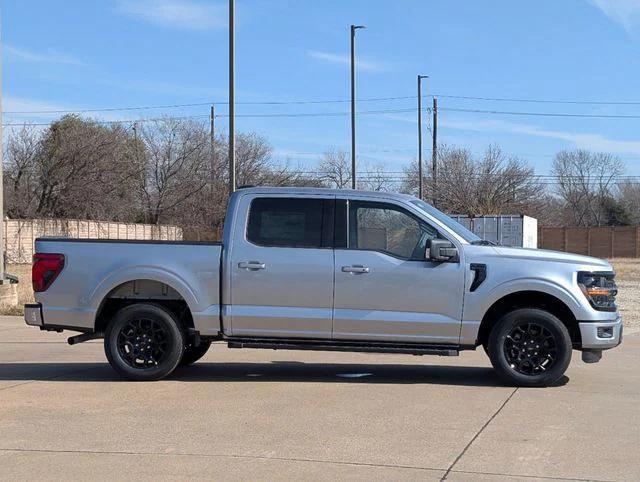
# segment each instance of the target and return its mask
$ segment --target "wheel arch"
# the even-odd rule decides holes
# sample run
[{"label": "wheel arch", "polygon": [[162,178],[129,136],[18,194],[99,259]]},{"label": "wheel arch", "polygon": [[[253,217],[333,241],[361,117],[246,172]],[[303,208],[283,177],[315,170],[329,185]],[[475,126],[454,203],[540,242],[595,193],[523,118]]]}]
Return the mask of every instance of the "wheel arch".
[{"label": "wheel arch", "polygon": [[574,346],[579,346],[581,342],[580,332],[577,320],[573,312],[565,302],[552,294],[543,291],[527,290],[523,290],[510,293],[495,301],[489,308],[484,315],[481,321],[478,333],[477,345],[485,344],[493,327],[505,314],[520,308],[533,308],[545,310],[558,318],[567,328]]},{"label": "wheel arch", "polygon": [[100,290],[100,294],[95,295],[97,306],[94,322],[94,329],[98,332],[103,332],[115,313],[123,307],[138,303],[150,303],[162,306],[173,313],[185,329],[194,328],[194,322],[192,314],[196,301],[187,288],[172,280],[167,280],[165,276],[155,276],[148,275],[121,278],[116,282],[108,284],[104,283]]}]

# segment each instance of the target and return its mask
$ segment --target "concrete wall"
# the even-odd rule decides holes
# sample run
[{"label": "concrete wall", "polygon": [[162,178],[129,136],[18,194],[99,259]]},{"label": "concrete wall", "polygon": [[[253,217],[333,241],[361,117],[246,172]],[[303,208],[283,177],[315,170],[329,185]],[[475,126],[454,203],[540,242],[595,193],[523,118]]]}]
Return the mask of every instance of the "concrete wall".
[{"label": "concrete wall", "polygon": [[170,240],[182,240],[183,236],[181,227],[165,225],[135,224],[102,221],[67,219],[6,219],[4,223],[5,247],[7,262],[12,263],[31,263],[34,252],[34,242],[36,238],[47,236],[94,239]]}]

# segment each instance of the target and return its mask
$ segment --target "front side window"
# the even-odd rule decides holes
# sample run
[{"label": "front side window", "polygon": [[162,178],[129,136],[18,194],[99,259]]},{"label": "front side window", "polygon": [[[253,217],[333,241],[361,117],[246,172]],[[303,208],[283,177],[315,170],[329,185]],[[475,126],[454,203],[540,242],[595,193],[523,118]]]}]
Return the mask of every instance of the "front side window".
[{"label": "front side window", "polygon": [[466,241],[470,243],[476,243],[482,239],[471,231],[447,215],[420,199],[416,199],[411,202],[424,212],[429,214],[454,232]]},{"label": "front side window", "polygon": [[320,248],[322,244],[323,201],[319,199],[281,198],[257,198],[252,201],[248,218],[247,237],[250,242],[261,246],[282,247],[295,247]]},{"label": "front side window", "polygon": [[424,260],[426,245],[428,240],[437,237],[437,232],[434,228],[419,220],[402,209],[392,204],[354,201],[349,204],[349,248],[379,251],[404,259]]}]

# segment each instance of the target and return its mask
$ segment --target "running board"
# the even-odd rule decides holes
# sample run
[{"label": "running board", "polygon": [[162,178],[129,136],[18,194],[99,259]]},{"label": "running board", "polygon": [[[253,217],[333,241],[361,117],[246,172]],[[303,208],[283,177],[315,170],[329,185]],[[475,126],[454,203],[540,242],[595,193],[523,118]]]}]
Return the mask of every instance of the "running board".
[{"label": "running board", "polygon": [[459,356],[459,347],[450,345],[430,345],[408,344],[342,341],[334,340],[329,341],[311,340],[269,339],[240,338],[227,339],[229,348],[252,348],[280,350],[303,350],[326,351],[353,352],[386,353],[421,355]]}]

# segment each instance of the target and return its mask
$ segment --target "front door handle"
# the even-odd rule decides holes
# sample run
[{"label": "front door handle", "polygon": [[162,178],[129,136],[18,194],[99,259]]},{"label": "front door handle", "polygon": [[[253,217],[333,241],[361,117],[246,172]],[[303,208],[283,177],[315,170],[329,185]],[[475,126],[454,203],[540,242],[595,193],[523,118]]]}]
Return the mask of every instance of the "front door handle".
[{"label": "front door handle", "polygon": [[250,261],[246,262],[239,262],[238,264],[238,268],[242,269],[255,270],[262,270],[266,268],[266,264],[256,261]]},{"label": "front door handle", "polygon": [[349,273],[362,274],[369,273],[370,271],[369,267],[367,267],[360,265],[353,265],[351,266],[344,266],[341,268],[342,272]]}]

